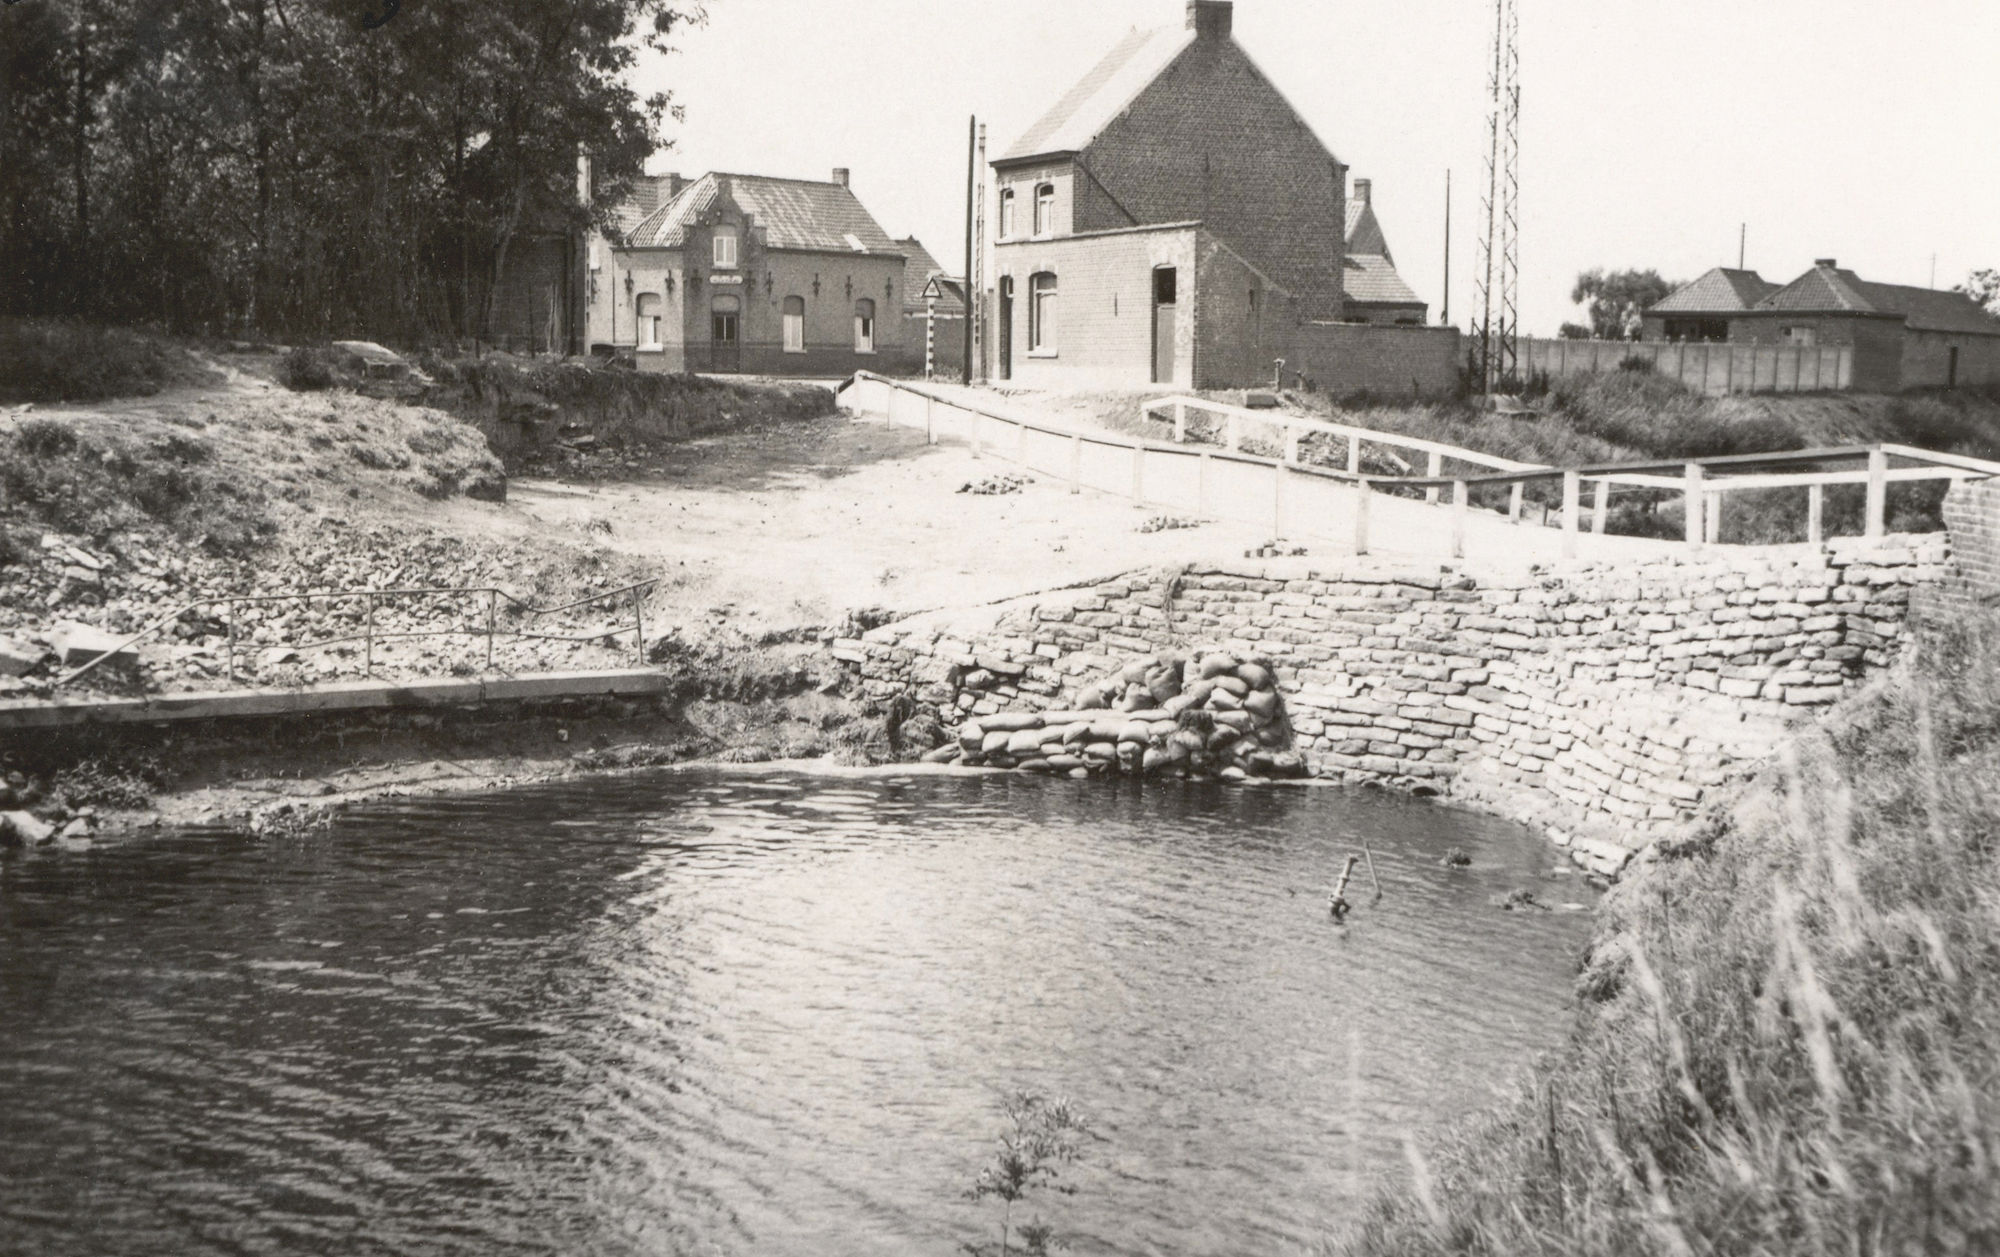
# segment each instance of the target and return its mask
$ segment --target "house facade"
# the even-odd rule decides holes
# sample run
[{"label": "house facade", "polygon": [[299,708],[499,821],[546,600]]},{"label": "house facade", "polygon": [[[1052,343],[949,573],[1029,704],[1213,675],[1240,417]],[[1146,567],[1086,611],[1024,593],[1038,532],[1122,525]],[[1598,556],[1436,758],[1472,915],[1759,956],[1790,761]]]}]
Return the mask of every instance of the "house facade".
[{"label": "house facade", "polygon": [[1234,387],[1271,383],[1279,359],[1305,363],[1350,387],[1451,386],[1456,355],[1408,338],[1353,353],[1353,335],[1321,333],[1347,316],[1347,171],[1233,38],[1234,5],[1223,0],[1191,0],[1182,27],[1131,33],[995,162],[986,220],[991,225],[985,291],[984,368],[991,379],[1041,387]]},{"label": "house facade", "polygon": [[1428,322],[1428,306],[1400,276],[1372,201],[1372,180],[1356,178],[1346,204],[1345,251],[1342,278],[1343,301],[1341,318],[1344,322],[1399,326],[1421,326]]},{"label": "house facade", "polygon": [[1668,296],[1646,312],[1642,322],[1642,340],[1697,341],[1737,344],[1843,347],[1852,353],[1851,388],[1885,393],[1902,389],[1976,387],[2000,383],[2000,322],[1961,293],[1866,281],[1828,257],[1787,285],[1771,285],[1752,272],[1717,268]]},{"label": "house facade", "polygon": [[618,238],[599,234],[589,248],[588,327],[592,346],[629,356],[642,370],[825,376],[896,367],[908,356],[904,252],[853,195],[845,169],[826,182],[715,173],[682,184],[676,175],[657,194],[658,204]]}]

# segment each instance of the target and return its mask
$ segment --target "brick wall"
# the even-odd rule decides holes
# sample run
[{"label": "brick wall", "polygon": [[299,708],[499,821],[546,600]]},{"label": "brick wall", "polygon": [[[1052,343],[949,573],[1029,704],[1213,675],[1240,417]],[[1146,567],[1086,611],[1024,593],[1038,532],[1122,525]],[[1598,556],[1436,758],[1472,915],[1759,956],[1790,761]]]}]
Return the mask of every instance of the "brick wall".
[{"label": "brick wall", "polygon": [[1269,386],[1273,382],[1276,359],[1287,355],[1296,329],[1296,304],[1291,294],[1271,284],[1232,250],[1203,231],[1193,313],[1196,350],[1195,387],[1205,389]]},{"label": "brick wall", "polygon": [[1943,516],[1951,541],[1951,556],[1943,580],[1923,589],[1912,612],[1920,618],[1939,622],[1962,621],[1968,616],[2000,610],[2000,481],[1960,481],[1952,487],[1943,502]]},{"label": "brick wall", "polygon": [[[1890,662],[1903,638],[1912,591],[1940,580],[1948,544],[1934,535],[1666,558],[1641,566],[1578,564],[1493,575],[1347,559],[1336,567],[1305,560],[1149,571],[969,612],[917,616],[832,645],[876,702],[911,691],[949,726],[1001,710],[1053,710],[1073,703],[1079,690],[1137,655],[1218,647],[1271,660],[1299,747],[1317,775],[1354,783],[1381,782],[1472,800],[1546,825],[1586,863],[1613,872],[1650,840],[1684,826],[1708,791],[1767,757],[1790,732]],[[1989,526],[2000,508],[1981,498]]]},{"label": "brick wall", "polygon": [[[1177,312],[1174,385],[1191,388],[1195,348],[1192,292],[1197,258],[1197,230],[1185,226],[996,245],[994,285],[1011,276],[1014,286],[1011,338],[1011,381],[1033,387],[1133,386],[1150,380],[1153,347],[1152,272],[1157,265],[1179,267],[1184,295]],[[1058,325],[1054,354],[1039,357],[1030,350],[1029,328],[1032,274],[1049,271],[1058,277]],[[994,297],[994,332],[985,339],[990,352],[998,353],[998,300]]]},{"label": "brick wall", "polygon": [[1910,330],[1905,329],[1901,369],[1901,387],[1906,388],[1944,388],[1951,384],[1951,350],[1958,350],[1956,386],[1970,388],[2000,382],[2000,336],[1981,336]]},{"label": "brick wall", "polygon": [[1734,316],[1730,323],[1730,342],[1767,345],[1786,344],[1783,328],[1807,326],[1814,328],[1815,344],[1825,346],[1850,346],[1853,352],[1849,386],[1860,391],[1894,391],[1902,387],[1903,324],[1899,318],[1762,313],[1754,316]]},{"label": "brick wall", "polygon": [[1338,396],[1363,390],[1390,395],[1445,394],[1455,390],[1459,384],[1460,336],[1456,329],[1446,328],[1309,323],[1294,329],[1292,351],[1286,355],[1288,370],[1302,372],[1320,387]]},{"label": "brick wall", "polygon": [[1298,296],[1305,318],[1334,318],[1340,311],[1346,172],[1233,39],[1205,38],[1196,41],[1112,122],[1082,156],[1082,162],[1104,191],[1076,200],[1077,231],[1199,220],[1266,275]]}]

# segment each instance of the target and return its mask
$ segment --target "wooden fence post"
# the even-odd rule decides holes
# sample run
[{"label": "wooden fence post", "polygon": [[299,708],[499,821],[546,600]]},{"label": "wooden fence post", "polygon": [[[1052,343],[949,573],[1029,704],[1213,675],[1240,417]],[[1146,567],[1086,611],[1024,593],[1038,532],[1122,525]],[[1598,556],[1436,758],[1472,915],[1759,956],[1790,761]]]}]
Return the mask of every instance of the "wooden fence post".
[{"label": "wooden fence post", "polygon": [[1687,545],[1692,549],[1699,549],[1703,543],[1704,468],[1699,463],[1687,463],[1684,470],[1684,537]]},{"label": "wooden fence post", "polygon": [[1347,469],[1350,474],[1359,474],[1361,470],[1361,437],[1357,434],[1349,436],[1349,441],[1347,461]]},{"label": "wooden fence post", "polygon": [[1723,500],[1724,496],[1720,490],[1707,493],[1707,503],[1704,514],[1704,526],[1706,541],[1710,544],[1720,544]]},{"label": "wooden fence post", "polygon": [[1176,443],[1184,443],[1186,439],[1186,406],[1184,402],[1175,401],[1173,411],[1173,438]]},{"label": "wooden fence post", "polygon": [[[1442,473],[1442,456],[1439,452],[1433,451],[1429,453],[1427,464],[1427,475],[1432,478],[1438,478]],[[1425,501],[1430,504],[1435,504],[1439,501],[1440,487],[1436,485],[1431,485],[1425,489]]]},{"label": "wooden fence post", "polygon": [[1524,482],[1517,480],[1510,485],[1508,510],[1510,522],[1518,525],[1522,521],[1524,505]]},{"label": "wooden fence post", "polygon": [[1466,527],[1469,504],[1469,483],[1463,479],[1453,481],[1452,523],[1451,528],[1451,558],[1462,559],[1465,553]]},{"label": "wooden fence post", "polygon": [[1299,460],[1299,451],[1300,437],[1296,428],[1288,423],[1285,428],[1285,438],[1284,461],[1289,464],[1296,464]]},{"label": "wooden fence post", "polygon": [[1563,474],[1563,499],[1561,525],[1563,533],[1562,550],[1563,557],[1572,558],[1576,556],[1580,509],[1580,473],[1575,470],[1566,470]]},{"label": "wooden fence post", "polygon": [[1369,554],[1369,502],[1371,495],[1371,490],[1367,481],[1364,479],[1355,481],[1356,504],[1354,553],[1358,556]]},{"label": "wooden fence post", "polygon": [[1285,537],[1285,520],[1287,463],[1276,461],[1273,465],[1274,478],[1273,493],[1273,538],[1281,538]]},{"label": "wooden fence post", "polygon": [[1886,500],[1888,459],[1885,451],[1878,446],[1868,452],[1865,537],[1878,538],[1884,535],[1886,524]]},{"label": "wooden fence post", "polygon": [[1596,535],[1605,535],[1609,510],[1610,480],[1601,478],[1594,482],[1593,491],[1593,507],[1592,532]]},{"label": "wooden fence post", "polygon": [[1816,546],[1824,541],[1824,508],[1825,486],[1821,483],[1814,483],[1808,486],[1808,542]]},{"label": "wooden fence post", "polygon": [[934,416],[935,401],[930,396],[926,395],[926,437],[927,445],[936,445]]},{"label": "wooden fence post", "polygon": [[1226,418],[1225,426],[1226,430],[1226,448],[1232,451],[1239,450],[1240,432],[1239,418],[1234,414],[1228,414]]},{"label": "wooden fence post", "polygon": [[493,663],[497,613],[497,589],[489,589],[486,622],[486,647],[485,670],[490,673],[493,667]]}]

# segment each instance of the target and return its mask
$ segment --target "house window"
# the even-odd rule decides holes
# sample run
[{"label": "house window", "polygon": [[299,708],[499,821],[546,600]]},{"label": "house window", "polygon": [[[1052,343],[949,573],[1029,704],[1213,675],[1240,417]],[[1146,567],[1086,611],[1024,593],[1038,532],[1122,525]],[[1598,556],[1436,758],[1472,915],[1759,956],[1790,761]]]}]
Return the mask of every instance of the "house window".
[{"label": "house window", "polygon": [[862,298],[855,303],[854,329],[855,333],[855,352],[862,354],[873,354],[875,350],[875,326],[876,308],[873,299]]},{"label": "house window", "polygon": [[787,296],[783,306],[783,350],[788,353],[805,353],[805,338],[804,331],[805,309],[804,299],[799,296]]},{"label": "house window", "polygon": [[661,297],[655,293],[642,293],[636,298],[638,349],[658,350],[663,347],[661,341]]},{"label": "house window", "polygon": [[711,309],[712,319],[712,338],[718,345],[733,346],[738,343],[740,335],[740,299],[732,294],[717,295],[713,300]]},{"label": "house window", "polygon": [[1003,240],[1012,238],[1015,230],[1015,208],[1016,194],[1012,188],[1002,189],[1000,194],[998,224],[998,238]]},{"label": "house window", "polygon": [[1050,234],[1053,229],[1055,205],[1055,190],[1053,184],[1045,183],[1037,186],[1035,196],[1034,221],[1034,235],[1043,236]]},{"label": "house window", "polygon": [[735,269],[738,265],[738,242],[737,229],[733,226],[724,226],[717,227],[713,239],[713,255],[715,268],[723,269]]},{"label": "house window", "polygon": [[1785,342],[1793,345],[1810,346],[1816,344],[1816,328],[1809,325],[1803,326],[1786,326],[1781,329]]},{"label": "house window", "polygon": [[1030,353],[1054,356],[1057,346],[1057,304],[1058,290],[1057,277],[1051,273],[1038,273],[1030,279],[1029,343]]}]

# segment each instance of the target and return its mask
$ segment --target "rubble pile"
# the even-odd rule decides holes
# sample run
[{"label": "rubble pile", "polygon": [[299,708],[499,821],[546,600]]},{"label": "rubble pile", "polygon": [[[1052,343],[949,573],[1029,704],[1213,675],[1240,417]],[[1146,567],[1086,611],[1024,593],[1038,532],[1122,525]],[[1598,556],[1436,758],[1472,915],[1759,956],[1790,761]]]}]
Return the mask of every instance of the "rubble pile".
[{"label": "rubble pile", "polygon": [[1233,781],[1304,776],[1304,758],[1291,749],[1291,734],[1270,663],[1218,651],[1190,658],[1167,654],[1144,657],[1077,693],[1075,709],[1037,713],[1007,712],[979,717],[962,725],[956,741],[924,757],[927,761],[1067,774],[1078,779],[1098,774],[1208,778]]},{"label": "rubble pile", "polygon": [[[507,601],[478,592],[439,597],[377,597],[373,610],[374,657],[369,665],[369,601],[348,591],[498,587],[529,603],[564,603],[629,584],[635,576],[589,555],[560,570],[525,570],[518,552],[500,545],[327,522],[318,533],[246,563],[189,551],[162,537],[126,532],[100,543],[48,533],[0,571],[0,698],[49,697],[56,677],[205,598],[270,597],[281,601],[195,607],[59,692],[66,694],[165,692],[247,686],[295,686],[349,680],[479,675],[488,671],[486,629],[490,613],[496,630],[491,672],[504,674],[628,666],[637,662],[630,596],[532,620]],[[452,636],[407,636],[447,630]]]}]

